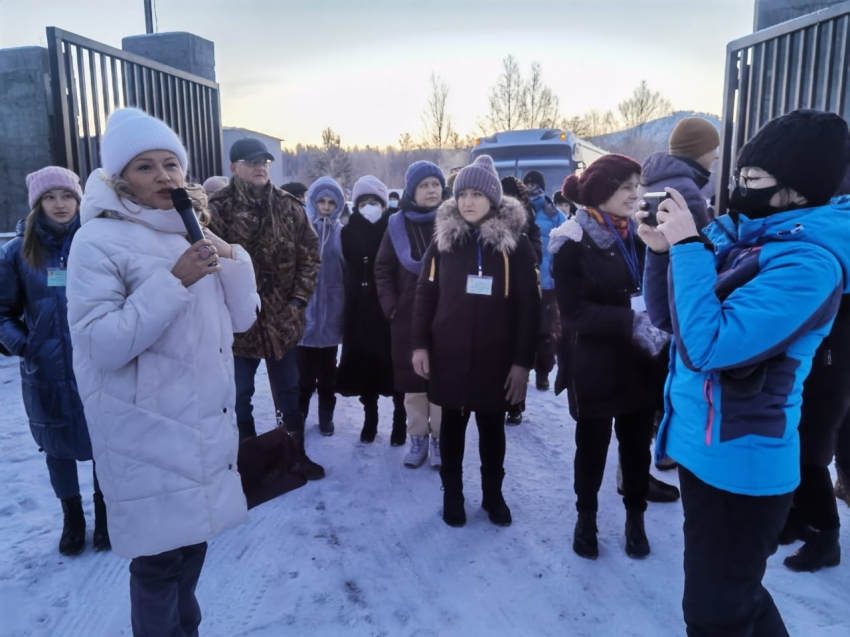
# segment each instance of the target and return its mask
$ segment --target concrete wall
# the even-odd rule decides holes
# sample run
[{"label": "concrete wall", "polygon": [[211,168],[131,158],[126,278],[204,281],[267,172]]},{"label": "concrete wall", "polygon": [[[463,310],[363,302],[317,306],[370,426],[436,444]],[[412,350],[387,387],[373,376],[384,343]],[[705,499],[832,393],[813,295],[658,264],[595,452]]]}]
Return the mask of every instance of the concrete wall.
[{"label": "concrete wall", "polygon": [[160,33],[127,37],[122,39],[122,48],[126,51],[193,74],[197,75],[215,82],[215,51],[213,42],[189,33],[179,32]]},{"label": "concrete wall", "polygon": [[0,141],[0,228],[0,232],[12,232],[17,220],[25,217],[29,210],[25,178],[27,174],[53,163],[51,144],[52,134],[47,85],[49,74],[48,53],[45,47],[21,47],[0,50]]},{"label": "concrete wall", "polygon": [[230,164],[230,148],[236,140],[243,138],[254,138],[260,140],[275,158],[274,162],[270,165],[270,176],[273,183],[278,186],[284,184],[281,145],[281,140],[276,138],[245,129],[224,127],[223,132],[223,155],[222,159],[223,171],[224,176],[231,177]]},{"label": "concrete wall", "polygon": [[754,31],[762,30],[816,11],[846,2],[846,0],[755,0]]}]

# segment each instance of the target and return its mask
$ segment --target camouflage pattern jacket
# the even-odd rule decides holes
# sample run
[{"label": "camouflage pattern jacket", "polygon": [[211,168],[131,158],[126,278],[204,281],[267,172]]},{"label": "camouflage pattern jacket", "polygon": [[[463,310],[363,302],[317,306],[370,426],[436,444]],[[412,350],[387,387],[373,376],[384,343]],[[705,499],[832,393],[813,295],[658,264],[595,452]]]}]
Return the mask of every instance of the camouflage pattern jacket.
[{"label": "camouflage pattern jacket", "polygon": [[295,197],[269,183],[259,199],[253,196],[246,182],[234,177],[229,185],[212,196],[209,203],[212,219],[209,228],[227,243],[241,245],[251,256],[254,266],[258,291],[262,305],[262,321],[258,321],[247,333],[235,335],[233,355],[246,358],[266,358],[261,329],[261,322],[277,361],[300,342],[305,326],[305,308],[313,295],[320,264],[318,238],[309,221],[302,205]]}]

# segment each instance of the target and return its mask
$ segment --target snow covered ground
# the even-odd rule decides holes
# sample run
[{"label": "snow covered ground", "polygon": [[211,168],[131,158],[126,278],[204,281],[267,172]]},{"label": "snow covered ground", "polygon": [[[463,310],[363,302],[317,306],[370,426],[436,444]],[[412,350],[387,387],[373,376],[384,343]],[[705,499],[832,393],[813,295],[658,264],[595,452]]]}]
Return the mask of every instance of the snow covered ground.
[{"label": "snow covered ground", "polygon": [[[683,586],[681,505],[650,505],[646,521],[653,554],[644,561],[633,561],[623,554],[624,512],[614,484],[615,447],[612,443],[607,474],[600,496],[600,558],[594,562],[579,559],[570,548],[575,517],[571,475],[574,426],[566,412],[565,398],[531,390],[524,425],[509,429],[505,497],[513,511],[514,525],[505,529],[492,526],[481,509],[475,426],[470,428],[466,462],[467,527],[449,529],[440,519],[441,497],[439,475],[428,467],[412,470],[402,467],[403,449],[389,447],[390,402],[383,399],[378,439],[371,445],[360,444],[361,409],[356,400],[341,399],[336,413],[337,435],[320,438],[314,418],[309,419],[308,444],[312,457],[326,466],[328,477],[253,510],[250,523],[212,541],[197,593],[205,616],[200,631],[205,637],[350,636],[389,637],[512,636],[544,637],[617,636],[665,637],[685,634],[679,605]],[[17,359],[0,359],[0,637],[114,637],[129,634],[128,561],[89,550],[78,558],[63,558],[57,551],[62,512],[51,491],[44,462],[30,436],[21,403]],[[792,549],[784,548],[771,560],[766,580],[793,636],[846,637],[850,632],[850,570],[846,564],[812,576],[790,573],[780,562]],[[259,422],[273,422],[267,384],[259,381]],[[87,467],[80,473],[91,534],[91,474]],[[844,529],[850,529],[850,509],[840,506]],[[842,548],[850,562],[850,541],[845,531]]]}]

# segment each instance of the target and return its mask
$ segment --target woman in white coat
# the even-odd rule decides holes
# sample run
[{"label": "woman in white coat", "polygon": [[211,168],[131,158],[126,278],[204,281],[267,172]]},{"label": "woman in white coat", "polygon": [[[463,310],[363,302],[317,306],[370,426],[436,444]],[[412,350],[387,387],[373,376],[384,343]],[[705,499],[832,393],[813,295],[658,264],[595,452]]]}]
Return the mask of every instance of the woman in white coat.
[{"label": "woman in white coat", "polygon": [[228,245],[207,230],[205,239],[190,246],[182,220],[171,203],[171,190],[186,187],[202,226],[208,217],[202,188],[184,184],[188,154],[176,134],[161,121],[133,108],[113,112],[101,141],[102,168],[91,174],[81,206],[81,224],[69,257],[67,295],[74,364],[109,518],[109,530],[115,554],[130,558],[132,623],[134,636],[196,635],[201,616],[194,593],[206,552],[206,541],[247,520],[247,508],[236,464],[238,446],[232,352],[233,333],[246,331],[254,322],[259,301],[251,258],[241,247]]}]

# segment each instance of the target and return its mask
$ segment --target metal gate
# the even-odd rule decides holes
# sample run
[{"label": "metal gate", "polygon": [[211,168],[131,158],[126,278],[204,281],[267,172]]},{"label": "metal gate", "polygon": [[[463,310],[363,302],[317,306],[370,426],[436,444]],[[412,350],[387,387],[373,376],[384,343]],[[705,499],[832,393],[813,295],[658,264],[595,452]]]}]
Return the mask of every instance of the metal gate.
[{"label": "metal gate", "polygon": [[181,138],[188,151],[190,179],[197,182],[221,173],[222,137],[219,88],[217,83],[53,27],[47,27],[50,68],[55,163],[77,172],[84,184],[90,173],[100,166],[99,150],[100,140],[109,114],[120,107],[133,106],[165,121]]},{"label": "metal gate", "polygon": [[727,210],[728,186],[732,167],[738,151],[768,121],[799,108],[808,108],[834,112],[847,119],[850,112],[848,77],[848,63],[850,59],[850,1],[770,28],[732,42],[727,47],[727,62],[721,133],[721,150],[717,194],[717,213],[722,214]]}]

